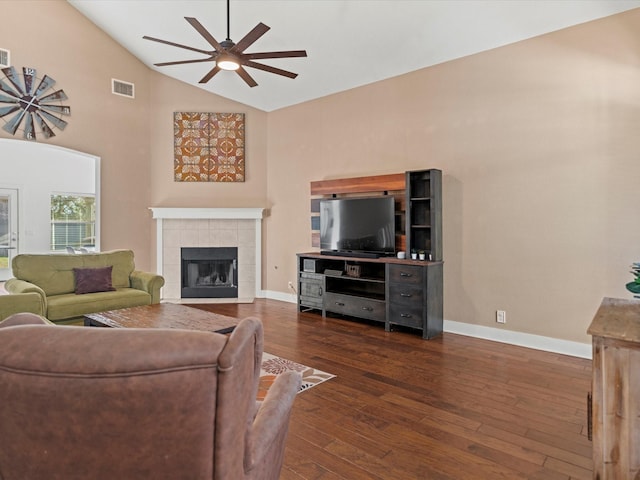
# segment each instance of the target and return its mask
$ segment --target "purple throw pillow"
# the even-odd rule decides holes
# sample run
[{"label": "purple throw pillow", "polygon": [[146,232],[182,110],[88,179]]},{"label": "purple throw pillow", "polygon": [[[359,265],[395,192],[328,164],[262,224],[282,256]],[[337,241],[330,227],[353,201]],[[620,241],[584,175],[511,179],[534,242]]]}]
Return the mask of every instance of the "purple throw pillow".
[{"label": "purple throw pillow", "polygon": [[75,294],[82,294],[98,292],[114,291],[116,290],[112,285],[112,266],[96,268],[73,268],[75,279]]}]

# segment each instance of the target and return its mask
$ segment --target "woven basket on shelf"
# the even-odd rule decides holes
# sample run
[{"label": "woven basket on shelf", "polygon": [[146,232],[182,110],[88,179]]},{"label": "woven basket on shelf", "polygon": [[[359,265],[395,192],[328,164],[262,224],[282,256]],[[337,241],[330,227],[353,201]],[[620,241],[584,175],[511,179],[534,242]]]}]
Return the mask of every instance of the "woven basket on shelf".
[{"label": "woven basket on shelf", "polygon": [[361,274],[361,269],[360,265],[347,265],[346,268],[346,274],[347,276],[359,278]]}]

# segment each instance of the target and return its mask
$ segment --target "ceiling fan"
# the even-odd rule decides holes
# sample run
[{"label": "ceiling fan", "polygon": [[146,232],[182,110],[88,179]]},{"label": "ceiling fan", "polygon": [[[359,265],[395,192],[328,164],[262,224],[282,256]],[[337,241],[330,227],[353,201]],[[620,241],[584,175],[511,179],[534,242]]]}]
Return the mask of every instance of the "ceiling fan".
[{"label": "ceiling fan", "polygon": [[236,71],[241,78],[251,87],[257,86],[257,82],[251,77],[244,67],[250,67],[290,78],[296,78],[298,74],[274,67],[256,62],[253,60],[295,57],[307,57],[306,50],[298,50],[271,52],[244,53],[246,49],[259,39],[271,28],[261,22],[255,27],[236,44],[230,39],[229,28],[229,0],[227,0],[227,38],[219,43],[195,17],[185,17],[188,23],[212,46],[213,50],[200,49],[144,35],[143,39],[149,40],[201,53],[207,55],[206,58],[157,63],[153,65],[162,66],[208,62],[215,62],[215,66],[198,83],[206,83],[210,80],[221,70]]}]

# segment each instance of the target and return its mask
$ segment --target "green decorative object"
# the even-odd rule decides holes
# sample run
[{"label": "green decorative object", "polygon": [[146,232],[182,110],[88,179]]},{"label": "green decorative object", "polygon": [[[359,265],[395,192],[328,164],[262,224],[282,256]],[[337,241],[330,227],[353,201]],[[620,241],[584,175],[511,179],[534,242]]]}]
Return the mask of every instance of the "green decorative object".
[{"label": "green decorative object", "polygon": [[631,265],[631,273],[636,277],[634,281],[626,284],[626,289],[635,294],[640,294],[640,262],[636,262]]},{"label": "green decorative object", "polygon": [[631,282],[626,284],[626,288],[631,292],[635,294],[640,294],[640,283],[635,282]]}]

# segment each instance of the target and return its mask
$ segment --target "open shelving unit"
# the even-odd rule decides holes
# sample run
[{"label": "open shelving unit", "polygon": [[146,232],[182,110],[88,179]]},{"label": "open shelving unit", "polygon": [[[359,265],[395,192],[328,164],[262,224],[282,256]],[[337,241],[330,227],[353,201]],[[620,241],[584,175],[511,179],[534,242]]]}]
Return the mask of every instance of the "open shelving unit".
[{"label": "open shelving unit", "polygon": [[424,251],[427,256],[431,255],[432,260],[442,260],[442,204],[441,200],[442,186],[442,171],[434,169],[429,170],[413,171],[406,172],[406,228],[405,226],[407,251]]}]

